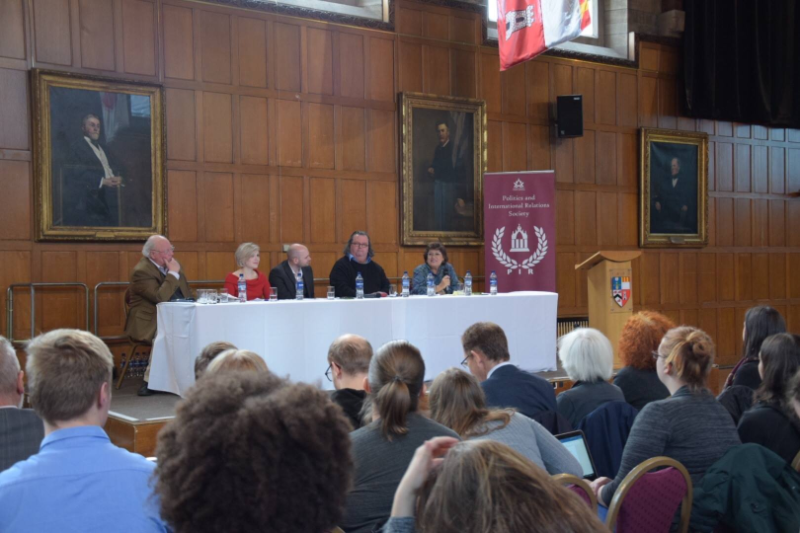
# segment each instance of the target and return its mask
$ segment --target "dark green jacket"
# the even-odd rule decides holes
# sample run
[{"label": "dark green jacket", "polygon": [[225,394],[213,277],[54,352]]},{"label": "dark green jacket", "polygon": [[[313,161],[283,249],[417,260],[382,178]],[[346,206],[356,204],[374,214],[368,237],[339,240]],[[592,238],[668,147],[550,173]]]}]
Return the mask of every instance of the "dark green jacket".
[{"label": "dark green jacket", "polygon": [[693,504],[690,527],[695,531],[711,532],[719,522],[741,532],[780,533],[800,531],[800,475],[778,455],[760,445],[751,443],[733,447],[708,470],[700,482],[694,487]]}]

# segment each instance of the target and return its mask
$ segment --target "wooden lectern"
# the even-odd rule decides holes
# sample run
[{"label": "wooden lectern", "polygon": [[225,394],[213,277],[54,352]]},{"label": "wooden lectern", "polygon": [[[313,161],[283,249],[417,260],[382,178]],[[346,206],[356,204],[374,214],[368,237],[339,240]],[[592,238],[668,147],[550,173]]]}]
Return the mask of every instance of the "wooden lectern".
[{"label": "wooden lectern", "polygon": [[599,251],[575,267],[576,270],[588,270],[588,295],[589,325],[605,334],[611,342],[614,352],[614,367],[618,368],[622,366],[618,353],[618,344],[622,329],[625,323],[632,314],[633,304],[631,261],[642,254],[637,251]]}]

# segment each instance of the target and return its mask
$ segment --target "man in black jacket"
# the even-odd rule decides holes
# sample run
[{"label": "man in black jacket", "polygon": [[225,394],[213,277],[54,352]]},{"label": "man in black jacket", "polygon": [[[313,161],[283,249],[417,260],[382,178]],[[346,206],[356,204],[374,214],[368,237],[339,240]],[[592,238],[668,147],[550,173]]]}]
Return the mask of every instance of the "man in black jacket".
[{"label": "man in black jacket", "polygon": [[335,293],[337,297],[356,297],[356,276],[361,273],[364,283],[364,295],[382,292],[389,293],[389,281],[382,267],[372,260],[374,254],[369,237],[365,231],[355,231],[351,235],[343,251],[344,255],[333,266],[329,277],[331,285],[335,287]]},{"label": "man in black jacket", "polygon": [[302,271],[302,278],[304,282],[304,298],[314,298],[314,281],[312,269],[310,265],[311,261],[311,257],[308,248],[301,244],[292,244],[289,248],[287,254],[287,260],[282,262],[271,270],[269,276],[269,282],[272,288],[278,288],[278,299],[296,299],[296,288],[297,274]]}]

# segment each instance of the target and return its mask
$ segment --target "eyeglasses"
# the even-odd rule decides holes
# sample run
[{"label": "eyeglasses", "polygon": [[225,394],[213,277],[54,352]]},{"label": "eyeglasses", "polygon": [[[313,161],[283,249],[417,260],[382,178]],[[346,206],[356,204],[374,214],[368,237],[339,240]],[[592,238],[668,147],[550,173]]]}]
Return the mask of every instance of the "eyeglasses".
[{"label": "eyeglasses", "polygon": [[654,359],[656,360],[662,357],[659,353],[658,351],[652,351],[651,354],[653,358]]},{"label": "eyeglasses", "polygon": [[468,366],[468,361],[471,354],[469,354],[463,359],[461,363],[460,363],[462,367],[466,368],[470,368]]},{"label": "eyeglasses", "polygon": [[164,250],[154,250],[158,253],[162,253],[174,252],[175,248],[174,246],[170,246],[170,247]]},{"label": "eyeglasses", "polygon": [[329,364],[328,368],[327,369],[324,374],[327,379],[332,382],[332,378],[331,374],[332,370],[332,365]]},{"label": "eyeglasses", "polygon": [[367,248],[369,247],[369,243],[358,243],[354,242],[350,245],[359,248]]}]

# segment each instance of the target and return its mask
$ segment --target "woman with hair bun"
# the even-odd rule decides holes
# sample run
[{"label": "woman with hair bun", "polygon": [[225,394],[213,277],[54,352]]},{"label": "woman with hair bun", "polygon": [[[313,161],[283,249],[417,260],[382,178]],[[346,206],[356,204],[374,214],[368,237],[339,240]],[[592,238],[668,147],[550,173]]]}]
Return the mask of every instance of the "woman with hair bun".
[{"label": "woman with hair bun", "polygon": [[715,353],[714,343],[706,333],[697,328],[682,326],[668,331],[661,342],[657,352],[653,354],[656,359],[656,373],[671,394],[670,398],[650,403],[641,410],[634,423],[623,453],[620,468],[614,481],[604,476],[592,482],[592,487],[601,503],[608,505],[621,481],[630,471],[645,460],[659,456],[667,456],[685,465],[695,485],[709,468],[731,447],[741,443],[730,413],[714,397],[706,387],[707,376],[711,369]]},{"label": "woman with hair bun", "polygon": [[789,402],[786,392],[789,388],[789,381],[800,368],[800,336],[786,333],[769,336],[760,347],[758,367],[762,382],[755,394],[755,405],[743,414],[738,426],[738,432],[743,443],[756,443],[768,448],[790,463],[800,449],[800,421]]},{"label": "woman with hair bun", "polygon": [[355,466],[354,486],[348,497],[346,513],[340,527],[349,533],[368,533],[379,528],[389,517],[395,492],[417,448],[427,440],[440,436],[458,438],[458,434],[418,413],[419,398],[425,394],[424,378],[426,366],[418,349],[406,341],[391,341],[380,348],[371,359],[365,386],[372,408],[373,422],[351,433]]}]

